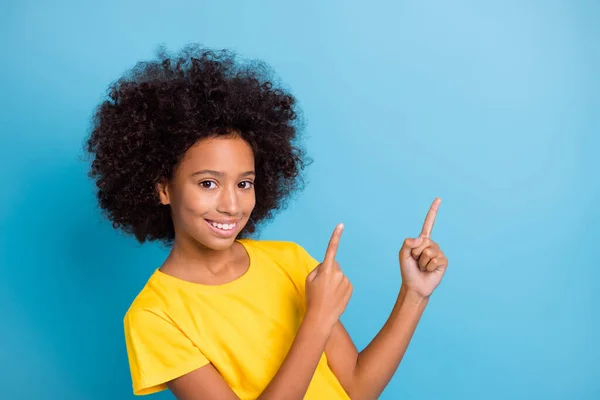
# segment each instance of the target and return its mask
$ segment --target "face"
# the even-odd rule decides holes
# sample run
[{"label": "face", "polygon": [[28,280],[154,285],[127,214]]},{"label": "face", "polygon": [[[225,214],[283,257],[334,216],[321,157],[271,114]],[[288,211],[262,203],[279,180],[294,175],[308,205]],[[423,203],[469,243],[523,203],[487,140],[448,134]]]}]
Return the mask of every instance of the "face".
[{"label": "face", "polygon": [[158,188],[162,204],[170,204],[176,236],[175,240],[190,239],[208,248],[215,250],[224,250],[231,246],[239,233],[246,224],[255,205],[255,193],[254,188],[255,172],[253,149],[243,139],[234,137],[202,139],[187,151],[184,157],[175,170],[173,179]]}]

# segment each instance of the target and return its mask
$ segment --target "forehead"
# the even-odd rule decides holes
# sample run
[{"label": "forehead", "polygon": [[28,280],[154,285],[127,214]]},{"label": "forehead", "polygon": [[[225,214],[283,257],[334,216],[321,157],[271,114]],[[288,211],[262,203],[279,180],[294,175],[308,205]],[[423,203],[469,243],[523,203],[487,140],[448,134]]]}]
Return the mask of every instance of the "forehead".
[{"label": "forehead", "polygon": [[239,137],[225,137],[221,138],[208,138],[200,140],[187,151],[180,165],[182,172],[187,172],[192,173],[199,170],[206,169],[216,170],[216,171],[237,173],[241,171],[245,172],[254,169],[254,157],[253,152],[249,144]]}]

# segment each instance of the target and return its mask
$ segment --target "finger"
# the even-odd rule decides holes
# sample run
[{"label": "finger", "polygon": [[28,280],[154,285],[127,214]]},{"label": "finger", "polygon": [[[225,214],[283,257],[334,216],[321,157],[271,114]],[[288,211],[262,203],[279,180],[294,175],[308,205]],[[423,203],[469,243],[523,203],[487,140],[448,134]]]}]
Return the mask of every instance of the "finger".
[{"label": "finger", "polygon": [[343,299],[344,297],[344,303],[347,304],[352,295],[353,291],[353,287],[351,283],[348,281],[345,286],[344,290],[344,294]]},{"label": "finger", "polygon": [[334,281],[339,281],[345,276],[339,264],[335,259],[332,263],[324,264],[326,263],[323,264],[322,271],[324,274],[330,276],[333,280]]},{"label": "finger", "polygon": [[411,257],[411,251],[421,245],[423,241],[423,238],[406,238],[400,250],[399,257],[404,260],[410,257]]},{"label": "finger", "polygon": [[429,210],[425,219],[424,224],[420,236],[425,237],[430,237],[432,231],[439,207],[441,203],[441,198],[436,198],[433,202]]},{"label": "finger", "polygon": [[319,268],[321,264],[317,265],[307,276],[307,281],[311,282],[316,276],[318,274]]},{"label": "finger", "polygon": [[341,268],[339,264],[335,259],[332,264],[333,270],[336,271],[340,271],[341,273]]},{"label": "finger", "polygon": [[423,238],[421,245],[411,250],[411,255],[416,259],[420,256],[425,249],[431,247],[438,250],[439,246],[429,238]]},{"label": "finger", "polygon": [[353,291],[353,287],[351,283],[348,283],[346,290],[346,298],[347,298],[346,302],[351,298]]},{"label": "finger", "polygon": [[437,253],[435,250],[430,247],[427,247],[422,253],[419,257],[418,259],[418,263],[419,267],[422,271],[426,270],[426,268],[428,264],[432,259],[436,257]]},{"label": "finger", "polygon": [[323,264],[330,264],[334,261],[337,251],[340,239],[344,226],[343,224],[338,224],[335,229],[332,235],[327,248]]},{"label": "finger", "polygon": [[352,286],[351,285],[351,284],[348,277],[347,276],[343,276],[341,279],[341,284],[342,288],[347,289]]},{"label": "finger", "polygon": [[443,269],[447,267],[447,262],[448,264],[447,258],[444,256],[439,256],[430,260],[425,269],[429,272],[434,272],[432,271]]}]

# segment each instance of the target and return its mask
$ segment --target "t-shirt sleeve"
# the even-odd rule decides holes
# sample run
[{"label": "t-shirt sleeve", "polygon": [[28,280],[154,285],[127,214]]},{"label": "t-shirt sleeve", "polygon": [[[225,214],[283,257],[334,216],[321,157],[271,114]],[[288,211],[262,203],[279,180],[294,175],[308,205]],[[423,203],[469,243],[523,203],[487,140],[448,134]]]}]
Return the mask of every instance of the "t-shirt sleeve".
[{"label": "t-shirt sleeve", "polygon": [[125,337],[134,394],[139,395],[154,393],[166,389],[166,383],[210,363],[209,361],[194,344],[179,328],[166,318],[153,311],[144,309],[128,312],[124,319]]},{"label": "t-shirt sleeve", "polygon": [[309,273],[321,263],[318,261],[305,249],[300,245],[296,243],[292,243],[293,257],[293,264],[294,266],[293,271],[295,283],[299,291],[301,297],[300,306],[303,314],[305,312],[306,280]]},{"label": "t-shirt sleeve", "polygon": [[295,250],[298,264],[305,280],[306,276],[321,262],[318,261],[301,246],[298,244],[294,243]]}]

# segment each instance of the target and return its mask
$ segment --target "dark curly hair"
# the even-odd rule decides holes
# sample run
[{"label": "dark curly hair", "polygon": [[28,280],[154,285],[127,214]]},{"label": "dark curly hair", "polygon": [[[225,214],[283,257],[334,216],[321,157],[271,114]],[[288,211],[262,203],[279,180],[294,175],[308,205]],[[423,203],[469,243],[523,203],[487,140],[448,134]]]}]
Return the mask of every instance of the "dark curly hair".
[{"label": "dark curly hair", "polygon": [[187,150],[200,139],[235,134],[244,139],[252,148],[255,156],[256,178],[255,183],[256,205],[247,224],[240,233],[240,237],[255,233],[258,224],[273,217],[275,211],[284,208],[291,194],[300,188],[303,182],[301,172],[309,161],[297,143],[301,125],[295,98],[289,93],[274,86],[274,75],[266,64],[259,61],[239,62],[236,54],[227,50],[214,51],[195,45],[188,45],[175,56],[170,56],[160,47],[154,60],[139,63],[109,87],[107,98],[95,110],[91,132],[86,142],[86,150],[92,160],[89,176],[96,181],[98,203],[114,227],[133,235],[140,242],[159,240],[166,245],[172,245],[175,234],[169,206],[160,204],[155,185],[164,179],[171,179],[175,168]]}]

